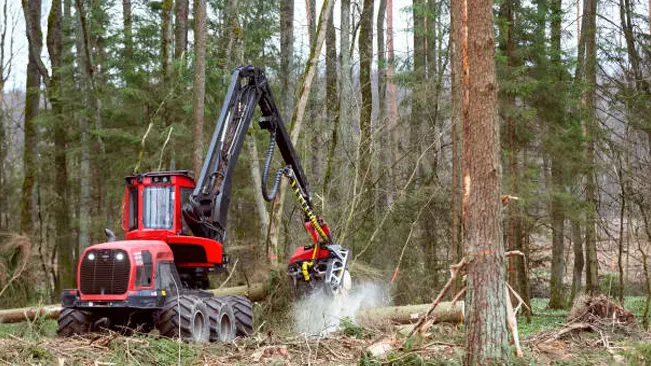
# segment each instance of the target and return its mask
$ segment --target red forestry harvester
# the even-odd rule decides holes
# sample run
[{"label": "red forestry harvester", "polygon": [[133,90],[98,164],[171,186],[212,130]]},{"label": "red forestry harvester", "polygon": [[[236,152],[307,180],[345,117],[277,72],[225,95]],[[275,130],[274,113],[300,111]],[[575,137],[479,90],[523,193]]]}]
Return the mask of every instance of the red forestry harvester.
[{"label": "red forestry harvester", "polygon": [[[102,328],[146,332],[157,328],[162,336],[177,337],[196,342],[228,341],[237,336],[247,336],[253,332],[252,303],[244,296],[216,297],[206,290],[209,286],[208,273],[224,271],[229,260],[221,249],[226,236],[226,217],[231,196],[231,179],[243,141],[257,104],[261,112],[259,125],[270,133],[270,142],[262,180],[262,192],[267,201],[274,199],[282,176],[286,176],[304,212],[305,225],[314,243],[297,249],[289,261],[288,274],[300,296],[318,289],[332,295],[343,293],[351,286],[347,267],[350,251],[334,243],[327,225],[313,212],[309,185],[274,101],[263,70],[249,65],[235,69],[198,181],[187,171],[168,171],[144,173],[126,177],[126,189],[122,225],[126,233],[126,240],[116,241],[113,233],[107,229],[108,242],[91,246],[83,251],[77,268],[78,288],[64,290],[62,301],[64,308],[58,319],[58,335],[65,336],[87,333]],[[271,193],[267,189],[267,178],[276,145],[286,165],[276,172]]]}]

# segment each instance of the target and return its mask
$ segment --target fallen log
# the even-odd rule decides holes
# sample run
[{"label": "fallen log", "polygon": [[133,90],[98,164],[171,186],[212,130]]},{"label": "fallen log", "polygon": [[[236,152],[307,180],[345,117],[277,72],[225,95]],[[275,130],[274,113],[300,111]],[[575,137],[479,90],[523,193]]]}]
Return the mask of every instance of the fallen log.
[{"label": "fallen log", "polygon": [[32,307],[0,310],[0,323],[15,323],[22,322],[27,320],[32,321],[37,318],[56,319],[62,308],[60,305],[48,305],[41,307]]},{"label": "fallen log", "polygon": [[[417,323],[422,316],[427,313],[432,304],[420,304],[416,305],[397,306],[371,309],[365,309],[361,310],[356,313],[356,321],[361,326],[372,326],[380,323],[407,324]],[[462,300],[453,305],[451,302],[441,302],[434,311],[432,315],[435,323],[464,323],[464,304]]]},{"label": "fallen log", "polygon": [[255,302],[264,300],[267,295],[267,286],[263,283],[254,283],[247,286],[240,286],[208,290],[207,291],[212,293],[213,295],[218,296],[239,295],[248,297],[250,300]]}]

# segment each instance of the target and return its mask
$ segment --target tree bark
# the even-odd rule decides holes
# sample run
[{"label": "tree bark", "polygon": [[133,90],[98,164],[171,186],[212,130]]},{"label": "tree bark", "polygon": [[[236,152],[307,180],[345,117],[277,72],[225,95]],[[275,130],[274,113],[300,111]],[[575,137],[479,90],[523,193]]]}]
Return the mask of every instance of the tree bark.
[{"label": "tree bark", "polygon": [[41,13],[41,0],[23,0],[22,4],[26,22],[26,30],[28,42],[28,61],[26,79],[26,89],[24,119],[24,153],[23,157],[24,175],[22,186],[21,217],[20,231],[30,237],[34,234],[34,191],[38,162],[37,148],[38,140],[36,127],[33,120],[39,115],[40,103],[40,91],[41,77],[38,64],[42,47],[42,34],[40,25]]},{"label": "tree bark", "polygon": [[374,9],[372,0],[364,0],[362,13],[360,23],[359,43],[360,61],[360,82],[361,96],[360,119],[360,138],[358,156],[358,183],[360,199],[360,208],[364,211],[374,202],[371,198],[371,185],[373,173],[370,163],[372,160],[372,149],[371,122],[373,104],[372,97],[372,90],[371,71],[373,56],[373,15]]},{"label": "tree bark", "polygon": [[[355,320],[358,325],[365,327],[374,328],[379,324],[388,322],[392,324],[415,324],[424,315],[428,312],[433,304],[429,303],[427,304],[411,305],[364,309],[357,311],[355,315]],[[434,323],[441,323],[464,324],[464,302],[460,301],[455,304],[448,302],[442,302],[436,307],[432,316]]]},{"label": "tree bark", "polygon": [[[508,350],[507,343],[504,260],[504,251],[501,232],[501,215],[500,184],[501,178],[499,128],[497,113],[497,88],[493,26],[492,0],[464,0],[461,26],[468,31],[464,36],[463,62],[467,64],[467,79],[464,89],[465,106],[463,127],[464,141],[464,181],[463,211],[464,241],[467,247],[466,256],[470,258],[468,266],[466,348],[465,363],[469,365],[482,365],[506,359]],[[479,100],[483,103],[468,103]]]},{"label": "tree bark", "polygon": [[549,307],[552,309],[561,309],[565,308],[567,304],[565,295],[563,279],[565,272],[564,254],[565,250],[564,239],[565,232],[564,227],[565,217],[563,207],[563,194],[564,188],[562,179],[563,169],[560,165],[560,160],[552,159],[552,201],[551,210],[552,232],[552,260],[550,284],[550,296]]},{"label": "tree bark", "polygon": [[194,19],[194,46],[195,50],[194,81],[194,88],[193,109],[194,131],[193,135],[194,145],[193,149],[194,165],[194,171],[197,175],[201,170],[203,163],[204,116],[205,90],[206,49],[206,0],[195,0]]},{"label": "tree bark", "polygon": [[583,244],[583,240],[581,232],[581,227],[577,220],[572,220],[571,224],[572,230],[572,236],[574,260],[573,271],[573,278],[571,291],[568,303],[568,306],[572,306],[575,298],[581,292],[582,286],[582,277],[584,265]]},{"label": "tree bark", "polygon": [[[91,190],[90,155],[89,126],[88,113],[79,113],[79,136],[80,154],[79,177],[79,226],[78,249],[80,251],[91,245],[90,244],[91,205],[92,207]],[[87,109],[91,109],[92,99],[92,91],[88,67],[78,67],[79,79],[82,92],[84,96],[82,101]],[[81,20],[77,16],[76,23],[76,46],[79,51],[77,54],[77,62],[81,65],[87,65],[86,56],[84,49],[84,40]]]},{"label": "tree bark", "polygon": [[315,43],[316,27],[316,0],[306,0],[306,9],[307,15],[306,13],[308,23],[310,42],[310,48],[312,48],[314,41]]},{"label": "tree bark", "polygon": [[163,0],[162,2],[161,23],[161,63],[164,83],[167,89],[169,86],[172,73],[172,32],[173,34],[172,25],[172,20],[173,0]]},{"label": "tree bark", "polygon": [[125,56],[128,56],[132,54],[133,41],[132,30],[132,5],[131,0],[122,0],[123,20],[124,43],[125,47]]},{"label": "tree bark", "polygon": [[[386,114],[386,105],[385,101],[386,97],[386,66],[385,33],[385,19],[387,8],[387,0],[380,0],[377,18],[377,32],[378,56],[378,102],[379,110],[378,119],[384,126],[384,118]],[[386,136],[386,133],[381,134]]]},{"label": "tree bark", "polygon": [[[353,87],[351,75],[351,59],[349,51],[351,40],[351,24],[350,13],[351,5],[350,0],[341,0],[341,7],[340,56],[340,88],[339,101],[340,105],[339,112],[339,118],[343,121],[351,121],[351,105],[350,101],[353,91]],[[346,134],[342,134],[342,138],[346,138]],[[354,43],[354,39],[351,41]]]},{"label": "tree bark", "polygon": [[340,120],[339,115],[339,100],[337,80],[337,58],[336,31],[334,25],[333,6],[329,19],[326,34],[326,95],[327,117],[327,125],[332,127],[332,132],[330,137],[329,150],[327,158],[326,171],[323,179],[322,194],[325,194],[331,178],[338,138]]},{"label": "tree bark", "polygon": [[294,94],[294,86],[292,81],[293,47],[293,30],[294,4],[294,0],[281,0],[281,12],[280,17],[281,37],[280,41],[281,45],[280,77],[282,86],[280,101],[281,114],[284,121],[290,120],[293,108]]},{"label": "tree bark", "polygon": [[412,188],[418,185],[422,173],[420,167],[416,165],[421,150],[420,143],[422,128],[426,125],[427,109],[427,103],[424,102],[429,98],[426,92],[427,78],[427,59],[425,19],[426,4],[425,0],[413,0],[413,6],[412,11],[414,31],[413,32],[414,53],[413,60],[413,81],[411,101],[411,119],[409,129],[409,170],[416,169],[415,179]]},{"label": "tree bark", "polygon": [[[564,288],[565,265],[564,260],[565,244],[564,240],[565,234],[565,211],[563,203],[566,191],[564,181],[566,168],[563,164],[564,156],[554,149],[550,154],[552,167],[551,171],[552,191],[551,213],[552,229],[552,264],[550,286],[550,297],[549,308],[554,309],[561,309],[567,306]],[[562,4],[561,0],[552,0],[550,4],[551,8],[551,58],[551,68],[554,73],[556,82],[561,85],[564,71],[561,62],[561,36]],[[564,129],[565,120],[561,107],[558,112],[553,113],[551,118],[558,113],[560,118],[550,121]]]},{"label": "tree bark", "polygon": [[586,154],[586,160],[589,169],[586,175],[586,199],[588,207],[585,238],[586,264],[586,291],[592,295],[599,293],[597,249],[596,224],[598,193],[596,178],[595,164],[596,136],[598,129],[595,106],[596,92],[596,70],[597,66],[596,53],[596,22],[597,0],[585,0],[583,20],[583,35],[585,47],[584,84],[583,101],[585,108],[585,115],[584,128],[587,141]]},{"label": "tree bark", "polygon": [[179,61],[183,56],[187,50],[187,42],[188,30],[187,26],[188,16],[188,10],[189,4],[188,0],[175,0],[174,10],[175,14],[175,22],[174,26],[175,40],[175,47],[174,58]]}]

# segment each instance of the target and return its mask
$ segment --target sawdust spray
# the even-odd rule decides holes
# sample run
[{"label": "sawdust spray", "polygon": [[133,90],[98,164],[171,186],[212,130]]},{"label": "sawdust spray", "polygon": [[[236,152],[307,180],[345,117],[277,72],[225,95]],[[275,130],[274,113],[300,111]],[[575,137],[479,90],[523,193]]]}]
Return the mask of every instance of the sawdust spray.
[{"label": "sawdust spray", "polygon": [[384,286],[376,283],[356,283],[346,296],[340,296],[332,297],[328,296],[322,292],[315,293],[295,303],[293,308],[294,330],[298,333],[305,334],[309,336],[320,336],[338,330],[342,319],[348,318],[355,322],[355,314],[359,309],[373,308],[387,306],[390,302],[388,293],[388,289]]}]

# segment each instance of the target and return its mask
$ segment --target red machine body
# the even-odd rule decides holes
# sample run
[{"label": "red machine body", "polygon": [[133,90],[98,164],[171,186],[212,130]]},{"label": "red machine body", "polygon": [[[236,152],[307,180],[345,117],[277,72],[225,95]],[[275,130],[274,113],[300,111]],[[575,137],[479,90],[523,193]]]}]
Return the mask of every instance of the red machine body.
[{"label": "red machine body", "polygon": [[169,172],[154,172],[141,175],[125,177],[127,185],[124,202],[122,226],[126,233],[126,240],[161,240],[168,244],[173,253],[176,265],[181,268],[198,267],[212,267],[223,264],[222,244],[212,239],[193,236],[189,236],[189,230],[182,219],[181,208],[187,201],[195,186],[194,180],[188,171],[171,171]]},{"label": "red machine body", "polygon": [[[152,264],[164,261],[173,262],[174,258],[169,247],[164,241],[156,240],[124,240],[94,245],[83,251],[77,270],[79,298],[84,301],[106,301],[125,300],[131,295],[138,295],[140,290],[155,290],[155,284],[158,276]],[[93,290],[93,284],[84,283],[88,277],[82,275],[82,266],[85,271],[90,264],[96,270],[97,266],[107,266],[109,261],[116,262],[115,254],[122,254],[120,261],[124,262],[123,269],[116,265],[118,274],[122,273],[121,278],[111,278],[110,281],[115,285],[126,287],[126,292],[114,294],[103,294]],[[143,258],[143,253],[152,257],[152,262],[146,270]],[[149,280],[138,283],[140,279],[135,275],[140,271],[144,271],[143,275],[149,276]],[[120,283],[122,279],[126,282],[126,286]],[[91,263],[95,261],[100,264]],[[114,258],[110,258],[112,253]],[[116,292],[121,292],[118,288]]]}]

